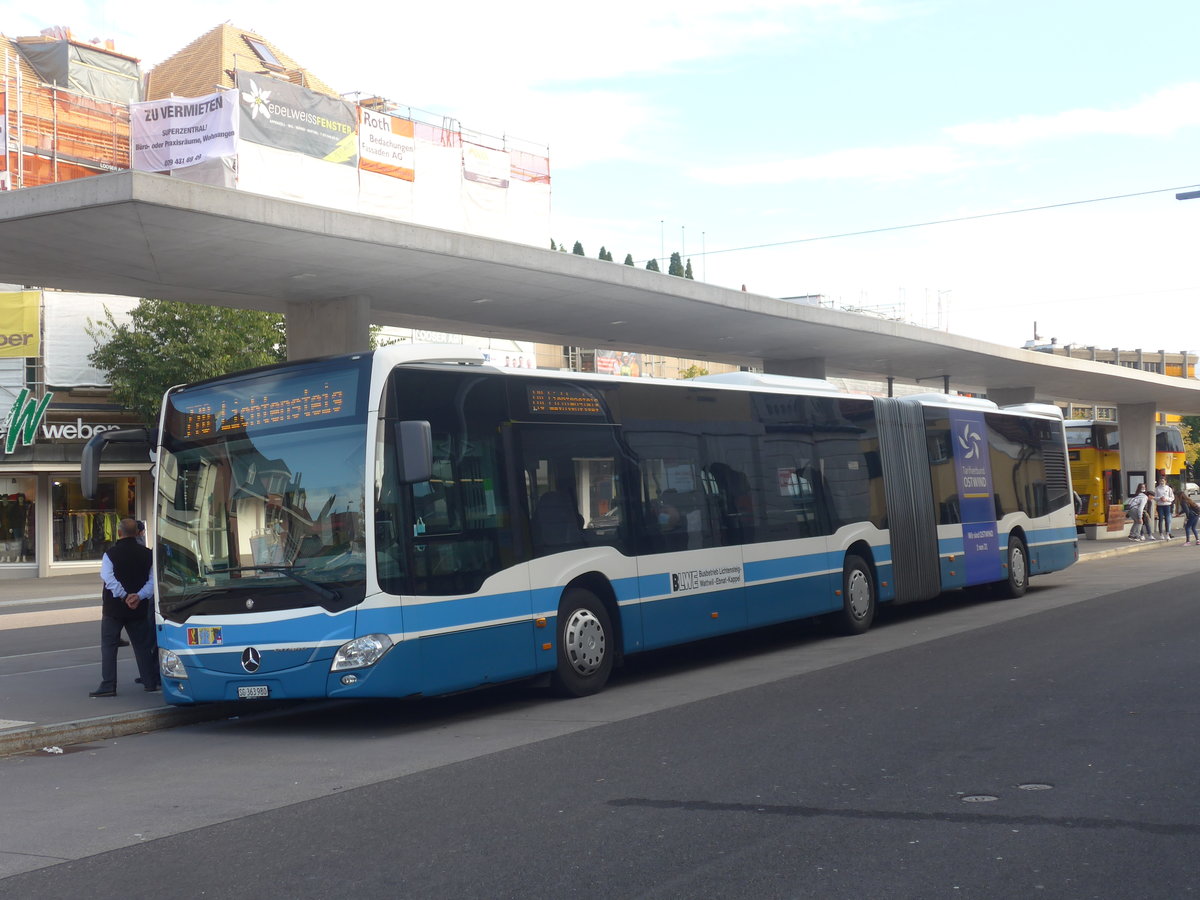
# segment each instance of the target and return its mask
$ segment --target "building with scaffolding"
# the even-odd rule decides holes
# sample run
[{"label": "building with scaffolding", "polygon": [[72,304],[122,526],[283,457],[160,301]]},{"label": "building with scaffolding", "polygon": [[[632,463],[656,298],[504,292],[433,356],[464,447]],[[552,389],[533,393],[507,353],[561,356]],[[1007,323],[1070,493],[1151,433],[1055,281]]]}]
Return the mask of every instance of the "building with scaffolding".
[{"label": "building with scaffolding", "polygon": [[[347,98],[265,36],[225,23],[210,30],[150,70],[108,42],[84,42],[60,26],[33,37],[0,37],[3,60],[0,100],[0,190],[18,190],[137,168],[196,182],[545,247],[549,242],[550,165],[546,149],[465,129],[456,120],[431,116],[378,96]],[[32,316],[32,325],[14,330],[24,343],[9,341],[0,351],[0,417],[9,417],[0,451],[0,578],[93,572],[120,516],[149,517],[152,488],[148,462],[108,451],[98,502],[83,502],[78,475],[81,446],[94,431],[139,424],[112,400],[102,374],[89,366],[89,321],[103,320],[107,308],[121,319],[138,298],[43,290],[27,285],[0,286],[0,315]],[[154,103],[168,104],[171,117],[195,105],[183,99],[215,94],[253,119],[252,97],[289,117],[336,121],[336,158],[262,128],[249,128],[228,154],[190,165],[138,166],[136,137]],[[690,367],[722,372],[730,366],[638,353],[388,328],[382,340],[461,342],[479,346],[496,366],[618,372],[673,378]],[[361,139],[371,129],[392,156],[381,166]],[[64,266],[71,265],[71,247],[62,247]]]}]

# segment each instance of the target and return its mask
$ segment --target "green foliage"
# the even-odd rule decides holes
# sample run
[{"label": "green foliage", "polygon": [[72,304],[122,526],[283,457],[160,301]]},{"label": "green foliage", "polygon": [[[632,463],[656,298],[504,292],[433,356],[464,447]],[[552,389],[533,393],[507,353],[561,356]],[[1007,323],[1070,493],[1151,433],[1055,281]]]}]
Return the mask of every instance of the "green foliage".
[{"label": "green foliage", "polygon": [[670,275],[681,277],[685,274],[680,253],[676,251],[671,254],[669,262],[668,273]]},{"label": "green foliage", "polygon": [[574,245],[572,252],[574,255],[578,255],[582,256],[586,254],[581,243],[577,240]]},{"label": "green foliage", "polygon": [[1193,475],[1196,475],[1197,462],[1200,457],[1200,416],[1181,416],[1181,430],[1185,446],[1185,458],[1187,465],[1193,469]]},{"label": "green foliage", "polygon": [[552,237],[550,240],[550,248],[553,252],[554,251],[558,249],[555,241]]},{"label": "green foliage", "polygon": [[659,272],[661,271],[658,264],[657,259],[650,259],[647,263],[645,268],[650,271]]},{"label": "green foliage", "polygon": [[116,401],[136,412],[146,423],[158,421],[162,396],[169,387],[286,360],[286,337],[283,315],[150,299],[143,299],[132,311],[129,323],[118,324],[107,309],[103,322],[90,321],[86,331],[98,345],[88,359],[108,377]]},{"label": "green foliage", "polygon": [[677,376],[679,380],[684,380],[706,375],[710,374],[708,370],[693,364],[686,369],[681,371]]},{"label": "green foliage", "polygon": [[694,280],[694,276],[692,264],[690,257],[686,264],[685,270],[684,277],[689,280]]},{"label": "green foliage", "polygon": [[613,257],[611,253],[603,246],[602,246],[599,253],[599,259],[606,261],[613,261]]},{"label": "green foliage", "polygon": [[631,253],[627,253],[626,257],[624,261],[624,265],[630,266],[634,266],[635,263]]}]

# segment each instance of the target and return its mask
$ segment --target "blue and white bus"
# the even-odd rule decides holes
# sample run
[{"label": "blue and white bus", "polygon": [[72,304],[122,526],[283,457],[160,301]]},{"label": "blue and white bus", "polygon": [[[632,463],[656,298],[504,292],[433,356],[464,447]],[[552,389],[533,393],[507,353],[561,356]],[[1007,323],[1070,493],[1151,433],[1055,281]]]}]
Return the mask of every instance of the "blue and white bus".
[{"label": "blue and white bus", "polygon": [[[851,634],[869,629],[879,604],[924,600],[951,589],[987,584],[1012,597],[1025,593],[1030,576],[1063,569],[1078,558],[1063,420],[1056,407],[1034,404],[1002,409],[987,401],[932,394],[890,400],[840,392],[824,381],[739,373],[677,382],[489,367],[462,347],[408,345],[348,356],[277,365],[168,391],[157,440],[156,599],[163,695],[174,705],[251,698],[388,697],[441,694],[542,675],[566,696],[596,693],[627,654],[817,615]],[[85,457],[85,481],[106,439],[130,439],[108,432]]]}]

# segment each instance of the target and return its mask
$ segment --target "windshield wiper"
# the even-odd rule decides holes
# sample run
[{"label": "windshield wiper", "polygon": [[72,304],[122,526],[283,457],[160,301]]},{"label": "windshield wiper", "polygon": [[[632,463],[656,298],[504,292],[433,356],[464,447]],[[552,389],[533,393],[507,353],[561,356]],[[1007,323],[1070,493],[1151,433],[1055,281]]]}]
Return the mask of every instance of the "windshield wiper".
[{"label": "windshield wiper", "polygon": [[170,618],[212,597],[226,592],[229,589],[223,588],[222,589],[205,591],[193,596],[189,597],[180,603],[170,607],[169,615],[165,610],[163,613],[164,617]]},{"label": "windshield wiper", "polygon": [[285,565],[254,565],[217,570],[211,570],[207,574],[215,574],[251,571],[277,572],[290,578],[328,602],[336,601],[341,599],[341,594],[299,574],[294,570],[298,567]]}]

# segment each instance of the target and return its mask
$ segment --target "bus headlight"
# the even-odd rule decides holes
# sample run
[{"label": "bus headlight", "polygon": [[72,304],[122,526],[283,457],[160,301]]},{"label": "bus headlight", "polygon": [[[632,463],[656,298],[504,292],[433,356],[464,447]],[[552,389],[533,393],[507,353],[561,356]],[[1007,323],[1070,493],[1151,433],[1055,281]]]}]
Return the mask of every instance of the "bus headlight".
[{"label": "bus headlight", "polygon": [[172,650],[166,649],[160,649],[160,671],[163,678],[180,679],[187,679],[189,676],[180,656]]},{"label": "bus headlight", "polygon": [[342,645],[334,656],[331,667],[331,671],[366,668],[378,662],[394,644],[386,634],[372,634],[356,638]]}]

